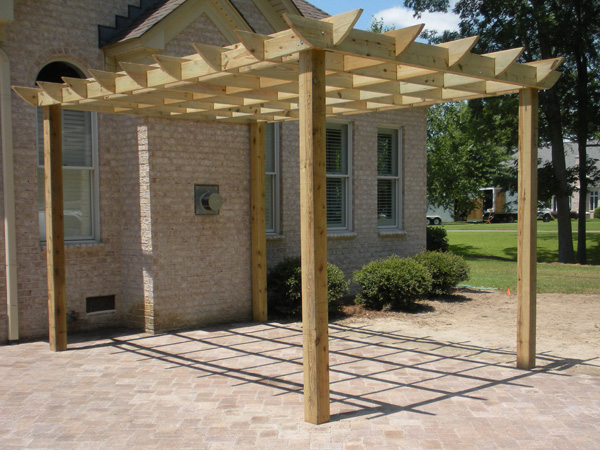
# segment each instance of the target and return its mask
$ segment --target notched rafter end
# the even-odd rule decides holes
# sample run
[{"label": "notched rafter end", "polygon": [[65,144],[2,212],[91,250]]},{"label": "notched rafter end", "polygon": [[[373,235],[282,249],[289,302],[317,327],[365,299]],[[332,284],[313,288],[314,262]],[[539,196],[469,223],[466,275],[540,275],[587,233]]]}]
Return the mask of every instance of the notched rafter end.
[{"label": "notched rafter end", "polygon": [[553,58],[525,63],[523,64],[527,66],[535,67],[536,69],[537,82],[540,83],[547,79],[564,61],[564,57]]},{"label": "notched rafter end", "polygon": [[446,48],[448,51],[448,63],[449,67],[452,67],[460,62],[472,49],[475,45],[479,39],[479,35],[465,38],[447,42],[435,45],[438,47]]},{"label": "notched rafter end", "polygon": [[261,61],[265,59],[265,42],[270,39],[272,39],[271,36],[250,32],[242,30],[235,30],[235,32],[240,41],[249,53],[253,55],[256,59]]},{"label": "notched rafter end", "polygon": [[120,76],[115,73],[94,69],[89,69],[89,71],[93,77],[98,83],[101,87],[112,93],[116,92],[116,79]]},{"label": "notched rafter end", "polygon": [[398,56],[404,52],[416,39],[421,33],[424,28],[425,24],[418,24],[412,26],[399,29],[395,30],[391,30],[384,33],[384,34],[395,38],[395,48],[396,56]]},{"label": "notched rafter end", "polygon": [[153,58],[165,73],[174,78],[178,80],[182,80],[182,64],[190,60],[181,58],[163,55],[159,55],[155,54]]},{"label": "notched rafter end", "polygon": [[36,107],[40,106],[39,98],[39,94],[44,91],[38,88],[23,87],[17,86],[13,86],[12,89],[25,101],[31,105]]},{"label": "notched rafter end", "polygon": [[75,94],[82,98],[87,98],[88,94],[87,86],[94,81],[87,79],[74,78],[68,77],[62,77],[62,79],[69,87]]},{"label": "notched rafter end", "polygon": [[56,101],[62,103],[64,99],[63,92],[63,88],[67,86],[64,84],[49,82],[41,81],[37,81],[38,86],[51,98]]},{"label": "notched rafter end", "polygon": [[135,83],[144,88],[148,86],[148,78],[147,73],[154,68],[147,65],[128,62],[120,62],[119,64],[125,72]]},{"label": "notched rafter end", "polygon": [[522,54],[524,51],[524,47],[516,47],[518,48],[509,49],[485,54],[482,56],[493,58],[495,66],[495,75],[498,76],[500,75],[510,68]]},{"label": "notched rafter end", "polygon": [[283,18],[295,34],[306,44],[312,47],[325,49],[333,47],[333,23],[301,16],[284,13]]},{"label": "notched rafter end", "polygon": [[219,71],[223,70],[223,61],[222,56],[228,49],[221,47],[206,44],[194,43],[192,45],[200,57],[214,70]]},{"label": "notched rafter end", "polygon": [[363,9],[359,8],[348,12],[321,19],[322,22],[331,23],[333,27],[332,33],[333,45],[339,45],[349,34],[363,13]]}]

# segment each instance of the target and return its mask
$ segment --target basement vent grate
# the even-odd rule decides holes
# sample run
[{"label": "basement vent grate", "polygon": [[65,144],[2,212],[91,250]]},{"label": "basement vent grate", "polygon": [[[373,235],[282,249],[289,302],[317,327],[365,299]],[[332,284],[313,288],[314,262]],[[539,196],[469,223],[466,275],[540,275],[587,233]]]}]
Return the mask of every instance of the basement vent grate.
[{"label": "basement vent grate", "polygon": [[115,295],[109,295],[105,296],[100,296],[90,297],[86,298],[86,313],[109,312],[115,310]]}]

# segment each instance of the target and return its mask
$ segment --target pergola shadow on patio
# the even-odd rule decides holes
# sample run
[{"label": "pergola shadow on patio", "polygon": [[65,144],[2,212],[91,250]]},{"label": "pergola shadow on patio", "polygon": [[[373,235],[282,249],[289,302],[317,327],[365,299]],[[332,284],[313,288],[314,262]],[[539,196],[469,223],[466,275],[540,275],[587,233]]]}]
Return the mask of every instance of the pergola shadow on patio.
[{"label": "pergola shadow on patio", "polygon": [[[486,348],[464,342],[443,342],[427,337],[406,336],[401,332],[382,332],[363,327],[332,324],[330,328],[330,389],[331,401],[340,411],[332,416],[332,420],[341,420],[348,417],[363,416],[375,417],[404,411],[417,414],[434,415],[426,410],[425,406],[453,398],[486,401],[486,396],[480,391],[497,386],[531,387],[525,380],[537,372],[506,371],[515,361],[515,354],[505,349]],[[156,359],[169,365],[168,369],[179,367],[200,371],[198,377],[223,376],[234,380],[233,386],[252,384],[271,387],[278,391],[274,396],[303,393],[302,374],[302,330],[296,326],[271,322],[249,331],[244,326],[221,329],[205,337],[197,332],[168,333],[160,339],[169,343],[153,345],[153,337],[113,338],[105,345],[149,359]],[[549,355],[541,355],[540,373],[576,365],[595,365],[593,361],[571,360]],[[398,390],[404,390],[405,402],[391,402]]]},{"label": "pergola shadow on patio", "polygon": [[265,163],[264,158],[265,122],[299,120],[300,204],[302,274],[305,419],[313,424],[329,421],[329,366],[327,302],[327,251],[325,143],[326,117],[332,117],[430,105],[445,102],[519,93],[519,230],[517,366],[530,369],[535,366],[535,302],[536,282],[537,134],[538,90],[552,88],[560,75],[556,70],[562,58],[524,63],[516,62],[525,49],[517,48],[481,55],[470,53],[478,38],[472,37],[432,46],[414,41],[422,31],[423,25],[377,34],[353,28],[362,11],[358,10],[319,20],[290,15],[285,17],[290,29],[270,35],[238,31],[239,43],[224,48],[194,43],[195,53],[183,58],[155,55],[155,64],[147,65],[121,62],[122,71],[115,73],[89,69],[94,78],[85,79],[63,78],[64,83],[38,82],[40,89],[21,87],[13,88],[32,106],[44,107],[44,154],[50,345],[54,351],[67,348],[62,181],[61,108],[109,113],[160,117],[168,119],[207,120],[251,124],[252,291],[255,321],[266,321]]},{"label": "pergola shadow on patio", "polygon": [[594,448],[600,428],[597,418],[599,378],[561,373],[561,369],[573,364],[599,367],[598,361],[573,361],[546,354],[540,357],[541,369],[524,371],[514,368],[515,353],[502,348],[489,348],[469,342],[449,342],[426,336],[379,328],[374,324],[361,326],[333,323],[330,328],[332,422],[319,428],[296,420],[303,408],[302,329],[298,323],[244,324],[158,335],[120,334],[91,341],[89,336],[74,337],[69,350],[53,357],[40,342],[6,348],[0,373],[4,381],[0,405],[0,434],[2,444],[33,448],[188,448],[293,449],[324,448],[363,450],[377,448],[441,448],[460,449],[481,448],[492,443],[500,448]]}]

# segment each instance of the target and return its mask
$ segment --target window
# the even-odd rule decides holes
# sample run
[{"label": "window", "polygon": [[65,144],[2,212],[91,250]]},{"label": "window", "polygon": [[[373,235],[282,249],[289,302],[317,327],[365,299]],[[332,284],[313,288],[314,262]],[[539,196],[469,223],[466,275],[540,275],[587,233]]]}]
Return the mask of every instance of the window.
[{"label": "window", "polygon": [[327,224],[328,230],[346,230],[350,229],[351,181],[351,154],[349,150],[349,124],[327,124],[326,133],[326,170],[327,174],[326,187],[327,209]]},{"label": "window", "polygon": [[379,129],[377,137],[377,219],[378,227],[387,228],[400,228],[402,219],[401,214],[401,155],[400,146],[401,138],[399,130],[391,129]]},{"label": "window", "polygon": [[[62,115],[63,173],[64,223],[65,241],[99,240],[98,211],[98,202],[96,114],[88,112],[63,110]],[[46,240],[45,219],[44,174],[43,127],[43,111],[40,107],[37,112],[38,182],[39,233],[41,242]],[[55,62],[47,65],[40,71],[37,81],[46,81],[57,82],[61,76],[84,76],[74,67],[64,62]]]},{"label": "window", "polygon": [[265,204],[266,226],[266,232],[274,234],[279,232],[279,143],[279,124],[267,123],[265,133]]},{"label": "window", "polygon": [[599,192],[600,191],[596,190],[594,191],[590,191],[589,198],[590,196],[590,211],[594,211],[599,205]]}]

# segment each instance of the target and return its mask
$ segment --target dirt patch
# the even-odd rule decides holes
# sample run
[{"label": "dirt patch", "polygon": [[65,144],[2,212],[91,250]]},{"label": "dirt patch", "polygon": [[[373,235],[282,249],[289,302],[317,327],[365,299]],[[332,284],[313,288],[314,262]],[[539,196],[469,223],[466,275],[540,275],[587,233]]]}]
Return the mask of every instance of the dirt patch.
[{"label": "dirt patch", "polygon": [[[443,341],[462,342],[500,352],[489,352],[506,362],[508,355],[514,359],[516,348],[516,328],[517,296],[506,292],[459,289],[454,295],[443,299],[419,301],[419,307],[413,312],[392,312],[370,311],[355,305],[344,306],[345,317],[336,321],[341,324],[369,326],[382,331],[401,329],[405,333],[420,337],[427,337]],[[600,376],[600,295],[564,294],[539,294],[537,300],[537,357],[538,366],[571,372],[588,374]]]}]

